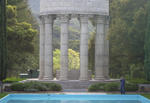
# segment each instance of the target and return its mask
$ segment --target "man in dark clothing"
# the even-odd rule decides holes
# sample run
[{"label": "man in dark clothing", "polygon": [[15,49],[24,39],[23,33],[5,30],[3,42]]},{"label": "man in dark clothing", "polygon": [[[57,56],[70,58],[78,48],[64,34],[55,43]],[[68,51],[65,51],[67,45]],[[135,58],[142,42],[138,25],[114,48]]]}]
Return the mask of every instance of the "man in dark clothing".
[{"label": "man in dark clothing", "polygon": [[120,89],[121,94],[125,94],[125,79],[122,77],[120,81],[121,82]]}]

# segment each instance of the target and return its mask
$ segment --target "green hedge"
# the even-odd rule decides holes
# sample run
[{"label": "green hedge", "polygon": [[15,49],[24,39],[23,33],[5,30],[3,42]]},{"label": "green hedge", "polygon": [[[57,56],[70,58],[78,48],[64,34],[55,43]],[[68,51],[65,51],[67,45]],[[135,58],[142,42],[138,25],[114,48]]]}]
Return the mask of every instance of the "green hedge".
[{"label": "green hedge", "polygon": [[118,91],[119,89],[119,83],[106,83],[104,87],[105,89],[104,90],[108,92],[109,91]]},{"label": "green hedge", "polygon": [[54,83],[48,83],[34,82],[27,82],[23,83],[15,83],[11,85],[11,90],[14,91],[26,91],[30,92],[31,90],[31,92],[38,91],[61,91],[62,89],[61,85]]},{"label": "green hedge", "polygon": [[119,89],[119,83],[98,83],[94,84],[90,86],[89,85],[88,91],[91,92],[105,91],[118,91]]},{"label": "green hedge", "polygon": [[[118,82],[114,82],[112,83],[100,83],[94,84],[90,86],[89,85],[88,91],[91,92],[105,91],[107,92],[116,91],[120,91],[120,83]],[[125,90],[128,91],[137,91],[138,89],[138,85],[134,83],[126,83],[125,86]]]},{"label": "green hedge", "polygon": [[105,83],[96,83],[98,84],[94,84],[90,86],[89,85],[88,91],[90,92],[103,91],[104,91],[104,87]]},{"label": "green hedge", "polygon": [[133,92],[138,90],[138,85],[134,83],[126,83],[125,86],[126,91],[132,91]]},{"label": "green hedge", "polygon": [[150,84],[150,81],[148,81],[144,79],[131,79],[126,81],[130,82],[128,83],[141,84]]},{"label": "green hedge", "polygon": [[25,79],[13,77],[9,77],[11,78],[5,78],[7,79],[3,80],[3,83],[11,83],[18,82],[24,80],[25,80]]}]

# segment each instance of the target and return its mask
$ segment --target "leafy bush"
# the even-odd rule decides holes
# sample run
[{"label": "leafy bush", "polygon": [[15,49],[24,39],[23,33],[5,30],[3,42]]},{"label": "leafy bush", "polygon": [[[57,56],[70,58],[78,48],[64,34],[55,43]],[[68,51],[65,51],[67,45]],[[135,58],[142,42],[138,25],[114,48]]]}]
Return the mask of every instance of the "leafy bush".
[{"label": "leafy bush", "polygon": [[144,79],[132,79],[130,80],[126,80],[130,83],[139,84],[150,84],[150,81],[148,81]]},{"label": "leafy bush", "polygon": [[105,89],[103,90],[108,91],[118,91],[119,89],[119,83],[106,83],[104,87]]},{"label": "leafy bush", "polygon": [[16,91],[31,91],[29,92],[38,91],[61,91],[62,90],[61,85],[54,83],[48,83],[34,82],[27,82],[23,83],[15,83],[11,85],[11,90]]},{"label": "leafy bush", "polygon": [[99,83],[91,85],[88,89],[88,91],[92,92],[105,91],[118,91],[119,89],[119,83]]},{"label": "leafy bush", "polygon": [[96,83],[98,84],[94,84],[90,86],[89,86],[88,90],[89,92],[93,92],[102,91],[100,90],[104,91],[104,89],[105,83]]},{"label": "leafy bush", "polygon": [[11,78],[6,78],[6,79],[2,81],[5,83],[11,83],[18,82],[26,79],[21,78],[11,77],[10,77]]},{"label": "leafy bush", "polygon": [[125,86],[125,90],[128,91],[137,91],[138,89],[138,85],[134,83],[126,83]]},{"label": "leafy bush", "polygon": [[24,84],[25,86],[24,91],[46,91],[47,90],[46,86],[42,83],[38,82],[25,82]]},{"label": "leafy bush", "polygon": [[24,91],[25,87],[26,86],[22,83],[15,83],[11,85],[11,90],[14,91]]},{"label": "leafy bush", "polygon": [[61,85],[54,83],[44,83],[46,87],[47,87],[49,91],[61,91],[62,89]]}]

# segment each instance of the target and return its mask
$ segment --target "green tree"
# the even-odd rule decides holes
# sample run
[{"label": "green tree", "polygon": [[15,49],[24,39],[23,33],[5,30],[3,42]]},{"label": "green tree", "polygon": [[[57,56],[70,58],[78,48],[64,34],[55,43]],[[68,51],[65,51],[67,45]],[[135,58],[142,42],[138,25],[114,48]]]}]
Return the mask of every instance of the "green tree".
[{"label": "green tree", "polygon": [[17,13],[16,17],[19,23],[20,22],[26,22],[32,24],[33,29],[34,28],[38,28],[38,24],[35,17],[33,16],[31,11],[29,7],[28,6],[28,0],[7,0],[7,4],[12,6],[16,6],[16,9]]},{"label": "green tree", "polygon": [[6,32],[6,0],[0,0],[0,81],[1,81],[6,78],[6,74],[7,64],[7,54],[6,39],[7,39]]},{"label": "green tree", "polygon": [[150,81],[150,46],[149,48],[150,44],[150,1],[149,1],[147,6],[149,7],[147,8],[148,14],[148,22],[146,31],[145,40],[145,49],[144,47],[145,51],[145,57],[144,66],[146,74],[146,79]]},{"label": "green tree", "polygon": [[[7,23],[7,35],[8,58],[8,67],[9,73],[8,71],[8,76],[12,76],[18,74],[27,70],[28,69],[27,66],[26,62],[27,62],[29,55],[33,54],[34,52],[34,39],[37,33],[37,31],[36,30],[32,28],[31,24],[30,24],[26,22],[18,22],[17,15],[17,11],[16,6],[7,5],[7,18],[8,16]],[[25,63],[26,65],[25,67]]]},{"label": "green tree", "polygon": [[110,4],[110,16],[111,18],[109,35],[110,45],[110,72],[112,77],[117,77],[124,76],[128,75],[130,78],[131,70],[137,70],[135,69],[131,69],[132,65],[136,65],[140,64],[140,65],[144,66],[144,43],[145,35],[147,20],[147,13],[146,8],[147,0],[112,0]]},{"label": "green tree", "polygon": [[[68,65],[69,63],[69,69],[79,69],[80,67],[80,62],[79,53],[71,49],[68,49],[68,53],[69,57],[68,59],[69,59]],[[55,49],[57,50],[53,51],[53,56],[54,70],[55,71],[60,69],[60,50],[59,49]]]}]

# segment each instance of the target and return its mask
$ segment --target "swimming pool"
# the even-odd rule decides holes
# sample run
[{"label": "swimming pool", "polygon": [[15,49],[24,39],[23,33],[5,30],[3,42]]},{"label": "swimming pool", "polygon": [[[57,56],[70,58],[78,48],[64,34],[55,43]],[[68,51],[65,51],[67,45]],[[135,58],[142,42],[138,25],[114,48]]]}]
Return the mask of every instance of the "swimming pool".
[{"label": "swimming pool", "polygon": [[150,100],[149,100],[146,98],[142,96],[138,95],[99,95],[95,94],[97,95],[92,94],[88,95],[63,95],[57,94],[59,95],[55,94],[9,94],[9,95],[1,99],[0,98],[0,103],[150,103]]}]

